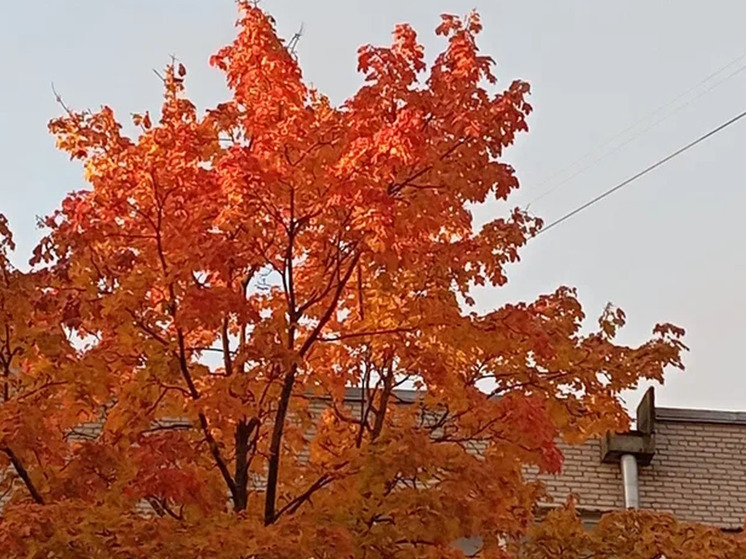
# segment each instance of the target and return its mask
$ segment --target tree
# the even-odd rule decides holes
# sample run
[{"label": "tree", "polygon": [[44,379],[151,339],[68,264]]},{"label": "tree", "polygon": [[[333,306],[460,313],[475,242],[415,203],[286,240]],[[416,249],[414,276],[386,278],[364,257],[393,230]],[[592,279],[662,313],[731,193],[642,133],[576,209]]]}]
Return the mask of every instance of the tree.
[{"label": "tree", "polygon": [[717,528],[679,521],[669,515],[650,511],[619,511],[604,515],[592,531],[584,530],[573,501],[569,499],[565,507],[550,512],[545,520],[532,526],[523,542],[513,544],[511,551],[520,559],[682,559],[697,558],[738,559],[746,557],[746,539],[741,535],[725,534]]},{"label": "tree", "polygon": [[[6,255],[13,243],[3,220],[0,350],[5,386],[0,409],[0,469],[6,469],[8,501],[0,521],[0,544],[7,557],[123,558],[458,557],[452,542],[463,537],[481,537],[484,557],[500,557],[528,533],[542,489],[523,475],[526,466],[557,472],[562,460],[555,439],[579,440],[628,425],[618,394],[643,379],[661,379],[666,366],[680,367],[681,329],[658,325],[651,340],[635,349],[613,344],[624,313],[609,307],[591,334],[581,332],[584,314],[573,290],[564,287],[537,300],[478,314],[469,309],[473,286],[506,283],[505,268],[542,223],[518,208],[479,226],[469,208],[492,197],[504,202],[519,183],[501,154],[527,126],[529,86],[519,81],[493,95],[492,61],[476,49],[480,18],[444,16],[436,31],[447,43],[428,71],[413,29],[398,25],[391,47],[361,47],[358,62],[366,83],[339,108],[303,81],[295,55],[277,35],[271,18],[249,2],[241,2],[237,39],[212,57],[211,63],[225,73],[231,98],[201,115],[185,95],[185,68],[175,60],[163,73],[164,97],[160,118],[134,115],[135,136],[127,136],[109,106],[97,112],[71,112],[49,124],[60,148],[82,162],[88,189],[70,194],[44,223],[47,230],[27,273],[13,269]],[[83,435],[75,425],[99,421],[101,433]],[[398,401],[401,386],[420,390],[412,401]],[[359,388],[356,402],[344,397],[349,386]]]}]

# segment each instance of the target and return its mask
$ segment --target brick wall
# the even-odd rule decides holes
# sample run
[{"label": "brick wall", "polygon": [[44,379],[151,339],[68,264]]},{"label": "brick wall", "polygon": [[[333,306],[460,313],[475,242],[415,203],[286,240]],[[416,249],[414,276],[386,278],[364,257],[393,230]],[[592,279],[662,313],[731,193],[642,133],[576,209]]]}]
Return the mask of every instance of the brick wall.
[{"label": "brick wall", "polygon": [[[570,446],[560,443],[560,447],[565,458],[562,473],[558,475],[546,475],[536,476],[545,484],[554,504],[562,504],[570,494],[576,494],[579,498],[579,507],[588,512],[603,512],[624,507],[622,480],[619,465],[601,463],[600,439],[593,439],[585,444],[578,446]],[[528,477],[535,477],[530,471]]]},{"label": "brick wall", "polygon": [[[675,514],[678,518],[712,525],[731,530],[743,528],[746,517],[746,416],[739,414],[693,410],[678,410],[658,409],[655,424],[655,453],[650,465],[639,467],[639,487],[640,507]],[[580,501],[578,507],[592,515],[624,507],[622,483],[619,465],[601,463],[600,440],[593,440],[580,447],[562,447],[565,457],[563,472],[557,476],[542,476],[555,503],[562,503],[570,492],[578,494]]]},{"label": "brick wall", "polygon": [[711,524],[730,529],[743,528],[746,512],[746,424],[702,423],[658,420],[656,424],[656,453],[650,465],[640,469],[640,498],[642,507],[671,512],[680,518]]}]

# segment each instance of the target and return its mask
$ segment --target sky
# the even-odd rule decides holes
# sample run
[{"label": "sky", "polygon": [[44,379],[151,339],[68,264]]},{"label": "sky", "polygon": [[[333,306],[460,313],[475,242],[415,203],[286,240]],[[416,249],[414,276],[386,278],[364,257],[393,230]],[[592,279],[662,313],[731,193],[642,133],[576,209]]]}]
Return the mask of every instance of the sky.
[{"label": "sky", "polygon": [[[743,37],[746,3],[734,1],[664,0],[591,1],[501,0],[263,0],[262,6],[273,14],[281,34],[289,38],[303,25],[298,53],[306,80],[339,104],[354,92],[362,80],[356,72],[356,49],[362,44],[389,44],[392,27],[403,21],[413,24],[431,59],[443,45],[433,32],[441,13],[466,14],[476,7],[484,23],[479,48],[496,58],[499,83],[504,87],[518,77],[532,84],[530,130],[503,157],[516,168],[522,187],[508,203],[530,209],[549,223],[746,109],[746,47]],[[521,263],[510,268],[508,286],[478,291],[477,306],[484,311],[508,302],[531,300],[562,285],[576,286],[590,320],[598,316],[608,301],[622,307],[629,319],[619,341],[633,345],[646,340],[656,322],[673,322],[687,329],[686,372],[671,371],[664,386],[656,389],[657,405],[746,411],[746,363],[740,349],[746,347],[746,189],[744,183],[746,119],[537,238],[523,250]],[[18,261],[25,261],[40,236],[35,218],[53,212],[68,191],[83,187],[80,168],[56,150],[45,125],[62,111],[52,94],[52,83],[70,107],[95,109],[107,103],[124,119],[131,113],[158,110],[162,85],[152,70],[163,68],[173,54],[188,67],[188,93],[201,109],[227,98],[222,75],[207,65],[208,56],[233,38],[236,10],[232,0],[75,0],[29,0],[0,3],[0,209],[8,217],[18,239]],[[641,393],[625,395],[634,408]]]}]

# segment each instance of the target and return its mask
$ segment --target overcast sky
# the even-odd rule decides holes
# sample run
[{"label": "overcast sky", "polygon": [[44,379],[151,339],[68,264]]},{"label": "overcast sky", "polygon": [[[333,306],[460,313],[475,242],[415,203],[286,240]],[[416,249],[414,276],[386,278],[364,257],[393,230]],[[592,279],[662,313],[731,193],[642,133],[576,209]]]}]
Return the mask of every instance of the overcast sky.
[{"label": "overcast sky", "polygon": [[[517,77],[529,81],[533,87],[531,129],[504,157],[517,168],[522,187],[510,203],[522,206],[554,188],[530,208],[549,222],[746,109],[746,43],[743,31],[746,3],[738,1],[662,0],[593,1],[499,0],[263,0],[287,37],[304,25],[299,54],[306,79],[339,103],[352,94],[361,81],[355,71],[356,49],[362,43],[386,44],[395,23],[412,22],[432,57],[443,44],[432,34],[441,12],[464,14],[476,6],[484,20],[481,49],[498,60],[497,74],[504,87]],[[688,329],[687,372],[673,372],[657,394],[659,405],[746,410],[746,368],[741,350],[746,348],[746,232],[744,183],[746,119],[533,241],[523,252],[523,262],[511,269],[507,288],[479,292],[480,310],[508,301],[529,300],[562,284],[576,286],[590,316],[596,317],[609,300],[626,310],[629,322],[622,337],[627,344],[643,341],[657,321],[672,321]],[[45,123],[60,112],[49,86],[53,82],[70,107],[94,109],[108,103],[121,116],[159,108],[161,85],[151,69],[163,67],[173,53],[189,67],[188,92],[202,109],[226,98],[221,74],[207,67],[208,56],[233,37],[235,9],[232,0],[27,0],[0,3],[0,210],[11,220],[24,261],[39,237],[34,217],[52,212],[68,190],[82,187],[80,168],[55,151]],[[616,135],[657,110],[627,135]],[[724,71],[697,87],[706,77],[726,66]],[[633,393],[628,400],[634,407],[639,396]]]}]

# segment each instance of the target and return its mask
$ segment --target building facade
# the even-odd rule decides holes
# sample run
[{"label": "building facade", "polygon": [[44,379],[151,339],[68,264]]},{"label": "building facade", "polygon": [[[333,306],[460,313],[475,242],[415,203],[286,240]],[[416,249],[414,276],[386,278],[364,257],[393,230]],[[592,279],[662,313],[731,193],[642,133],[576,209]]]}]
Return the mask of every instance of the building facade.
[{"label": "building facade", "polygon": [[565,459],[562,474],[554,476],[541,476],[556,504],[561,504],[571,492],[579,497],[578,508],[590,524],[604,512],[625,508],[625,482],[621,458],[628,455],[636,461],[637,502],[640,508],[671,513],[680,519],[715,526],[728,531],[743,530],[746,514],[746,413],[707,410],[655,407],[652,388],[642,401],[637,414],[637,430],[627,434],[610,435],[605,439],[593,439],[580,446],[561,446]]},{"label": "building facade", "polygon": [[[632,506],[675,515],[678,519],[712,525],[727,531],[743,530],[746,517],[746,412],[734,412],[656,407],[653,392],[650,388],[637,409],[636,429],[627,433],[611,434],[603,439],[592,439],[581,445],[559,444],[564,456],[562,472],[557,475],[534,475],[528,471],[527,477],[537,477],[546,484],[551,500],[543,504],[546,509],[561,505],[571,493],[578,497],[578,509],[587,525],[592,526],[604,513]],[[82,425],[71,434],[71,438],[81,440],[97,438],[102,424],[91,423]],[[397,391],[397,401],[404,405],[414,402],[420,396],[416,391]],[[349,389],[346,396],[352,408],[360,401],[360,389]],[[320,412],[329,404],[319,400],[311,406]],[[166,423],[189,428],[189,424],[177,419]],[[0,494],[0,509],[4,499]]]}]

